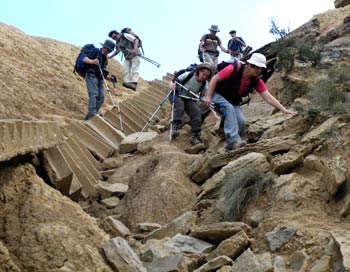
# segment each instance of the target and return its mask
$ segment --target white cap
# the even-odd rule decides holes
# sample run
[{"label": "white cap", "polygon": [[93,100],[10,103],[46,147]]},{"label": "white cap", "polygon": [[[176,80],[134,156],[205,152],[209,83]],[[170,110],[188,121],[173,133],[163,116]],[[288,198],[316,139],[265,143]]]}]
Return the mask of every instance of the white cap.
[{"label": "white cap", "polygon": [[266,68],[266,58],[263,54],[259,53],[253,53],[250,59],[246,61],[249,63],[257,66],[262,68]]}]

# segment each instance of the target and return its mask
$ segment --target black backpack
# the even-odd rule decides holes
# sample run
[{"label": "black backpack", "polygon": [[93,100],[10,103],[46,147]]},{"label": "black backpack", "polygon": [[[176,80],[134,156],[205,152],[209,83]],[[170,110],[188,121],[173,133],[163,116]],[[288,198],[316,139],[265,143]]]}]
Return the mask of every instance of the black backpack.
[{"label": "black backpack", "polygon": [[216,69],[216,73],[220,71],[226,67],[231,64],[233,64],[233,65],[235,69],[235,74],[239,71],[243,63],[239,62],[240,61],[228,62],[223,61],[217,65]]},{"label": "black backpack", "polygon": [[82,77],[84,78],[85,76],[87,65],[83,60],[86,57],[94,50],[97,49],[93,44],[87,44],[82,47],[80,52],[77,58],[76,59],[73,72],[78,74]]},{"label": "black backpack", "polygon": [[139,36],[134,33],[131,28],[125,27],[127,28],[123,28],[121,31],[121,34],[123,34],[127,33],[135,37],[139,40],[139,44],[138,46],[141,50],[143,55],[144,55],[143,44],[142,46],[142,41]]},{"label": "black backpack", "polygon": [[[182,85],[186,84],[195,74],[196,69],[197,65],[198,64],[194,63],[192,64],[191,64],[186,68],[180,70],[176,72],[175,73],[173,78],[172,81],[175,82],[175,81],[180,83]],[[190,72],[186,77],[186,78],[181,81],[177,78],[182,74],[186,72]],[[206,81],[203,81],[201,86],[199,90],[199,94],[201,94],[206,85]]]}]

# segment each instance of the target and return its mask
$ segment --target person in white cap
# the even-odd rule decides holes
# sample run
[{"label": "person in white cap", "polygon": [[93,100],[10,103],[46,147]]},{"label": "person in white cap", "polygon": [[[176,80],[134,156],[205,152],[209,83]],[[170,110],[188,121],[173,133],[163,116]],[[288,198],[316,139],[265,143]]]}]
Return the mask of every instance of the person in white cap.
[{"label": "person in white cap", "polygon": [[210,81],[205,103],[209,105],[210,101],[220,105],[220,110],[223,114],[224,118],[224,131],[226,139],[226,151],[228,151],[245,146],[248,143],[240,138],[244,135],[245,126],[245,121],[244,116],[239,104],[242,100],[242,97],[247,95],[255,89],[264,100],[271,105],[285,114],[289,114],[294,116],[298,113],[286,109],[275,97],[271,95],[266,86],[259,76],[266,67],[266,59],[264,55],[259,53],[253,53],[247,64],[242,63],[238,61],[228,65],[214,76]]},{"label": "person in white cap", "polygon": [[201,61],[209,64],[215,66],[217,66],[218,62],[219,51],[217,49],[218,45],[222,51],[228,54],[228,50],[223,46],[221,41],[220,38],[215,34],[220,31],[217,25],[213,25],[208,29],[210,32],[209,34],[205,34],[201,37],[200,41],[199,50],[199,57]]}]

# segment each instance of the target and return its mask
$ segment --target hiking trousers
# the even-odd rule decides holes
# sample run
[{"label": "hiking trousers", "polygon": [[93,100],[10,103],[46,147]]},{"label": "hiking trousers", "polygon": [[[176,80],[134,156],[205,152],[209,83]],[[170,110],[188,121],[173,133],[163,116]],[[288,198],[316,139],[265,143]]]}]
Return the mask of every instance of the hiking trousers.
[{"label": "hiking trousers", "polygon": [[244,135],[245,129],[245,119],[242,111],[239,105],[233,105],[229,102],[222,96],[219,94],[214,92],[212,98],[212,102],[220,104],[220,110],[223,114],[224,122],[224,132],[226,139],[227,143],[231,143],[235,142],[240,141],[242,136]]},{"label": "hiking trousers", "polygon": [[96,73],[85,73],[85,78],[87,89],[89,99],[88,106],[88,110],[87,117],[91,117],[96,114],[97,114],[102,105],[104,101],[104,84],[103,79],[98,79],[95,74]]},{"label": "hiking trousers", "polygon": [[140,57],[138,56],[134,56],[133,58],[129,60],[125,59],[124,63],[123,64],[124,83],[134,82],[137,83],[138,81],[139,75]]},{"label": "hiking trousers", "polygon": [[[176,96],[174,102],[174,115],[173,120],[174,124],[179,126],[182,121],[183,115],[186,111],[186,114],[190,117],[190,121],[191,131],[196,133],[201,131],[201,114],[200,110],[198,106],[194,100],[186,99]],[[170,102],[172,98],[172,96],[171,95],[170,98]]]},{"label": "hiking trousers", "polygon": [[212,66],[216,67],[218,63],[218,57],[215,56],[208,53],[205,53],[204,51],[203,56],[203,62],[206,63],[210,64]]}]

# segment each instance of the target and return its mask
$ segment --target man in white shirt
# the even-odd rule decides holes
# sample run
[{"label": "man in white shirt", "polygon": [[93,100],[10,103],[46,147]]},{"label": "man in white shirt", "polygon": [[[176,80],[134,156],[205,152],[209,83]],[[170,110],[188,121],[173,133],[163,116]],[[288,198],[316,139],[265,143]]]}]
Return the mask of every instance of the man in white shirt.
[{"label": "man in white shirt", "polygon": [[127,33],[120,33],[115,30],[111,30],[108,35],[111,38],[116,41],[116,51],[107,57],[112,58],[121,52],[123,53],[125,60],[123,64],[123,74],[124,76],[122,85],[125,87],[136,91],[137,84],[139,76],[140,55],[139,44],[139,40],[134,35]]}]

